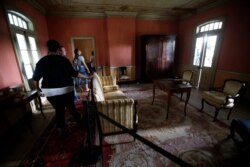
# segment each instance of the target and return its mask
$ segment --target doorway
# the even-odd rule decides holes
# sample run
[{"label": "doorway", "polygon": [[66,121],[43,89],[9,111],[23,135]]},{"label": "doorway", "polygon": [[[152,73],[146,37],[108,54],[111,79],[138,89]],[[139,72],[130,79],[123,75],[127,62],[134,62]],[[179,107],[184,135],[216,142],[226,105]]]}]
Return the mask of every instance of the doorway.
[{"label": "doorway", "polygon": [[90,64],[92,54],[94,57],[95,55],[95,62],[94,60],[93,64],[95,68],[97,67],[96,60],[97,60],[95,52],[95,41],[94,37],[72,37],[71,39],[72,51],[74,56],[74,49],[80,49],[87,65],[89,66]]},{"label": "doorway", "polygon": [[192,69],[194,73],[193,78],[193,82],[192,84],[197,87],[203,89],[207,89],[212,86],[214,81],[217,65],[218,56],[221,37],[222,21],[221,21],[215,20],[217,21],[212,21],[201,25],[197,27],[195,38],[194,52],[192,62]]}]

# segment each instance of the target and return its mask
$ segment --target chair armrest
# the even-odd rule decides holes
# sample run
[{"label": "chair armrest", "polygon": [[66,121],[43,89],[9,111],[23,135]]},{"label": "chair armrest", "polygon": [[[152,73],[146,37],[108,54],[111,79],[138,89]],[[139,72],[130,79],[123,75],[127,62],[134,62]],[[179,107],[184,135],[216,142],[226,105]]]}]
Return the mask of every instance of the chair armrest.
[{"label": "chair armrest", "polygon": [[239,94],[234,95],[236,96],[228,95],[226,97],[226,101],[227,103],[229,99],[235,99],[239,97],[241,95]]},{"label": "chair armrest", "polygon": [[[137,102],[130,98],[126,98],[128,99],[120,99],[108,100],[96,102],[97,107],[98,111],[104,114],[110,118],[124,126],[129,129],[134,129],[135,123],[136,110],[135,109],[136,103]],[[122,130],[110,123],[106,120],[102,118],[100,118],[101,128],[103,133],[111,133],[120,131]]]}]

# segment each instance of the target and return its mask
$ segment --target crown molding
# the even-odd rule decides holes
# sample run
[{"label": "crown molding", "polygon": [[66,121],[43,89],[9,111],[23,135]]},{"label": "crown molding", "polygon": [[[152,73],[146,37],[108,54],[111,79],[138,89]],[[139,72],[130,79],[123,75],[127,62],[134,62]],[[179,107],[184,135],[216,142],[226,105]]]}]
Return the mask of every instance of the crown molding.
[{"label": "crown molding", "polygon": [[46,14],[46,11],[44,7],[43,7],[38,3],[34,0],[24,0],[32,6],[39,10],[41,13]]},{"label": "crown molding", "polygon": [[209,10],[210,9],[223,5],[231,0],[220,0],[222,1],[217,1],[213,3],[209,4],[211,5],[207,5],[204,7],[200,8],[197,10],[195,11],[197,12],[190,14],[192,13],[183,16],[179,18],[182,20],[186,19],[196,14],[200,14],[201,13]]},{"label": "crown molding", "polygon": [[167,15],[163,15],[149,14],[141,14],[137,16],[137,19],[144,20],[174,20],[172,21],[179,19],[173,16]]},{"label": "crown molding", "polygon": [[94,18],[102,18],[106,17],[105,13],[99,12],[49,12],[51,13],[47,13],[47,15],[64,16],[65,17],[70,16],[79,17]]},{"label": "crown molding", "polygon": [[111,11],[106,11],[104,12],[108,18],[110,16],[115,16],[120,17],[118,16],[129,17],[135,17],[139,14],[136,12],[125,12]]}]

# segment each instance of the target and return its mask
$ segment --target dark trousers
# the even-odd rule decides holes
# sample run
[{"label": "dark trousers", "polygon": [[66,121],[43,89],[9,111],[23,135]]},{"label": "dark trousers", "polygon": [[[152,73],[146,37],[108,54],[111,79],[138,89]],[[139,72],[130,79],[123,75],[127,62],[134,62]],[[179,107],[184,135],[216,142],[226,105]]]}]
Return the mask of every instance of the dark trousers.
[{"label": "dark trousers", "polygon": [[67,108],[72,116],[76,119],[77,122],[80,122],[81,117],[75,106],[74,99],[74,93],[72,90],[72,92],[65,94],[56,96],[48,97],[47,98],[48,100],[54,108],[56,113],[56,115],[55,116],[58,128],[65,128],[65,108]]}]

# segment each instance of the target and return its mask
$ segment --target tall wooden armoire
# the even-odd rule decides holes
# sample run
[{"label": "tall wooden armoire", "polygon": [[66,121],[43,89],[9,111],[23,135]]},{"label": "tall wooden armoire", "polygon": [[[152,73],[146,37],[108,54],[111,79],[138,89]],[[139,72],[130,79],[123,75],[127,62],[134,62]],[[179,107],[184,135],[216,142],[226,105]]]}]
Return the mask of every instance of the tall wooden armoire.
[{"label": "tall wooden armoire", "polygon": [[140,77],[142,82],[151,82],[153,79],[162,78],[172,77],[173,75],[174,60],[175,52],[175,48],[176,36],[174,35],[145,35],[141,36],[141,45],[140,68],[141,66],[140,73]]}]

